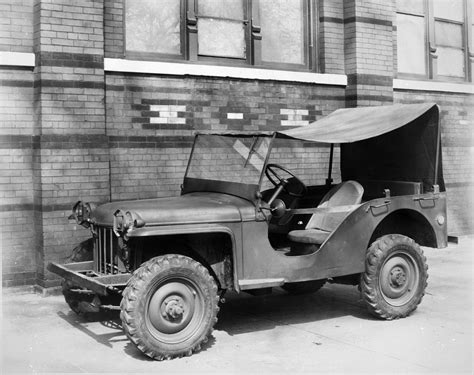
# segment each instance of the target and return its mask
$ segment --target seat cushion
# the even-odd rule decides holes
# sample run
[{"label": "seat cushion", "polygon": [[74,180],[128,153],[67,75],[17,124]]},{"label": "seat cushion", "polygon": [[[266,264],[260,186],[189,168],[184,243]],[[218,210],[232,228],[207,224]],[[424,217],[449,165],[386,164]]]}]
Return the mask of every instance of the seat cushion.
[{"label": "seat cushion", "polygon": [[[356,181],[349,180],[341,183],[332,188],[323,198],[321,202],[318,206],[318,208],[325,208],[341,206],[351,206],[360,204],[364,191],[363,187]],[[306,229],[311,229],[316,228],[325,231],[332,231],[337,228],[340,224],[350,212],[350,210],[343,212],[335,212],[331,213],[319,212],[315,212],[311,217],[306,226]]]},{"label": "seat cushion", "polygon": [[308,244],[314,244],[319,245],[323,243],[327,238],[329,236],[330,232],[317,229],[306,229],[304,230],[294,230],[288,233],[288,237],[291,241]]}]

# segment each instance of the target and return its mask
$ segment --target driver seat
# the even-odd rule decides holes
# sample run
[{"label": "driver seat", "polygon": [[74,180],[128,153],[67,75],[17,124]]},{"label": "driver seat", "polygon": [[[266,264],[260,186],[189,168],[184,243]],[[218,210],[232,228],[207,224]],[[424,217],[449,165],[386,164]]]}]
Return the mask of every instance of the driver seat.
[{"label": "driver seat", "polygon": [[332,231],[336,229],[348,214],[354,209],[353,205],[360,205],[364,191],[362,185],[357,182],[352,180],[348,180],[341,183],[332,188],[322,199],[317,208],[327,208],[341,206],[348,206],[346,210],[342,210],[335,212],[314,212],[304,230],[294,230],[288,233],[288,238],[292,241],[304,244],[321,245],[327,238]]}]

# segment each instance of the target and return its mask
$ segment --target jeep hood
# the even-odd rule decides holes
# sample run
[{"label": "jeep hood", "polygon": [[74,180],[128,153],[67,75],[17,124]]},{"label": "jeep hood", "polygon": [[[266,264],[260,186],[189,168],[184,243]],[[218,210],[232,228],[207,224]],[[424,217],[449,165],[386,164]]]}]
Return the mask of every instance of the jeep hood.
[{"label": "jeep hood", "polygon": [[92,221],[101,226],[113,226],[114,213],[118,210],[122,210],[123,212],[132,211],[140,216],[146,222],[145,226],[201,223],[230,222],[238,222],[244,220],[255,219],[255,208],[253,204],[241,198],[224,194],[214,193],[192,193],[181,196],[140,200],[112,202],[97,207],[91,214]]}]

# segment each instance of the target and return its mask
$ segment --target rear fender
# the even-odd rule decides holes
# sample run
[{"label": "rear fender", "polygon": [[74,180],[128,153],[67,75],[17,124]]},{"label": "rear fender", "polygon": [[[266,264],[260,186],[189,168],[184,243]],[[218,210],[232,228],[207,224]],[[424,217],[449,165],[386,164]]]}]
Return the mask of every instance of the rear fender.
[{"label": "rear fender", "polygon": [[374,240],[386,234],[399,233],[410,237],[422,245],[441,248],[447,245],[446,221],[441,226],[437,221],[438,217],[442,216],[446,217],[446,199],[444,193],[440,193],[434,201],[429,194],[422,195],[426,200],[418,200],[418,197],[408,196],[399,196],[388,199],[377,199],[366,202],[346,217],[340,225],[328,238],[315,255],[319,256],[317,267],[321,274],[326,270],[333,270],[327,275],[331,277],[359,273],[365,271],[365,261],[367,249]]}]

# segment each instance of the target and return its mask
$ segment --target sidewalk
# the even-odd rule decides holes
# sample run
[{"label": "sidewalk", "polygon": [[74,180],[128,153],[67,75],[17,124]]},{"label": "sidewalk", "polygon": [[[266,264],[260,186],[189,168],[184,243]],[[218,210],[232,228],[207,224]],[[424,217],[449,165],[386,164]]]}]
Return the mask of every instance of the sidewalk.
[{"label": "sidewalk", "polygon": [[162,362],[153,361],[142,355],[128,340],[122,331],[119,318],[102,321],[88,322],[71,312],[61,296],[42,297],[31,293],[19,293],[10,289],[3,290],[2,349],[1,373],[69,373],[74,372],[97,373],[253,373],[362,373],[473,373],[473,246],[472,239],[464,238],[459,245],[452,245],[442,250],[425,248],[430,274],[427,292],[417,311],[408,318],[390,322],[373,319],[365,310],[356,287],[329,284],[315,294],[303,296],[291,296],[279,290],[266,297],[231,294],[227,295],[212,338],[202,351],[190,357]]}]

